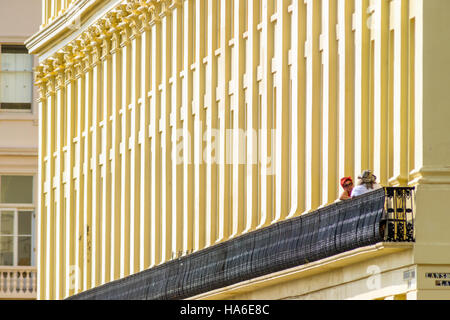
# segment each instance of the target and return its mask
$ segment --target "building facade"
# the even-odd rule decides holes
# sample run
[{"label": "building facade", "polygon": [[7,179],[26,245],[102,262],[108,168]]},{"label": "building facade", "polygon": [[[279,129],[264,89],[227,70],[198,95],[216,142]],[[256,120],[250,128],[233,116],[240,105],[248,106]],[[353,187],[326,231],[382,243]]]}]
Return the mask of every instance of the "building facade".
[{"label": "building facade", "polygon": [[450,74],[446,61],[450,55],[448,36],[450,4],[447,0],[215,0],[154,0],[144,1],[102,0],[43,0],[41,30],[26,41],[30,52],[39,56],[36,81],[39,87],[40,139],[38,294],[40,299],[61,299],[165,263],[237,237],[333,204],[339,195],[339,178],[359,175],[364,168],[373,170],[383,186],[415,186],[415,244],[381,243],[284,272],[268,275],[203,294],[193,298],[404,299],[450,298],[450,291],[429,274],[450,275],[448,222],[450,143],[447,128]]},{"label": "building facade", "polygon": [[1,0],[0,5],[0,188],[0,299],[35,299],[37,286],[36,257],[37,230],[36,225],[38,210],[38,139],[39,135],[38,118],[39,112],[37,103],[38,93],[33,84],[33,67],[38,64],[38,59],[29,54],[24,42],[34,33],[38,31],[41,23],[40,19],[41,3],[34,1],[9,1]]}]

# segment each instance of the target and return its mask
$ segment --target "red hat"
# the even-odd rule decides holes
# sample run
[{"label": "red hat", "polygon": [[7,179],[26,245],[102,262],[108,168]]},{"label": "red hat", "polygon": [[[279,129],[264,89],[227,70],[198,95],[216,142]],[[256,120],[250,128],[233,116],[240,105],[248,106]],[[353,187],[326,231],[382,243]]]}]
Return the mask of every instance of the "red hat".
[{"label": "red hat", "polygon": [[340,181],[342,188],[343,186],[344,185],[346,181],[351,181],[353,184],[353,181],[351,177],[343,177]]}]

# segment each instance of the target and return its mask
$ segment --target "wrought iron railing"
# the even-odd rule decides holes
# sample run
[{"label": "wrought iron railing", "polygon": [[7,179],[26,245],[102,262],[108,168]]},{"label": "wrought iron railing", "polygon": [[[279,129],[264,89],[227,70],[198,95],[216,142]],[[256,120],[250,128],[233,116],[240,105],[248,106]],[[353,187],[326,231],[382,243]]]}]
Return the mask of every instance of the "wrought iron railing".
[{"label": "wrought iron railing", "polygon": [[301,265],[355,249],[385,241],[414,241],[414,214],[413,210],[414,188],[383,188],[357,197],[351,200],[335,203],[311,213],[277,223],[265,228],[257,230],[158,266],[123,279],[106,284],[71,297],[70,299],[182,299],[251,279],[257,277]]},{"label": "wrought iron railing", "polygon": [[415,241],[414,216],[414,202],[415,188],[403,188],[385,188],[385,206],[384,215],[381,223],[381,227],[384,234],[384,240],[390,242],[411,242]]}]

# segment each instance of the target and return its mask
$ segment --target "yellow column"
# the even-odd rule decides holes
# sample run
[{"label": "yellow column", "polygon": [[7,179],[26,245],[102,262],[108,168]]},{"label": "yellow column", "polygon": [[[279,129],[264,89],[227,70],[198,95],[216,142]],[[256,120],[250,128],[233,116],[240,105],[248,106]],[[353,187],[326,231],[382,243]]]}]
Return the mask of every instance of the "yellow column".
[{"label": "yellow column", "polygon": [[409,64],[408,69],[409,74],[408,89],[409,96],[408,101],[409,129],[408,133],[409,153],[408,159],[409,175],[409,183],[414,178],[410,175],[415,169],[415,147],[416,143],[415,134],[415,125],[414,127],[415,119],[416,93],[416,28],[416,18],[418,7],[418,1],[416,0],[409,1],[408,32],[409,36],[408,47]]},{"label": "yellow column", "polygon": [[149,20],[150,18],[147,6],[143,6],[138,9],[143,14],[139,17],[142,21],[140,32],[142,33],[141,38],[141,62],[140,99],[138,100],[140,111],[140,126],[139,137],[141,162],[140,185],[140,250],[139,254],[140,258],[140,270],[147,269],[150,265],[150,207],[151,203],[150,200],[151,184],[150,175],[151,169],[149,165],[150,161],[150,141],[149,136],[150,114],[150,110],[148,94],[150,90],[150,65],[151,61],[150,52],[151,44]]},{"label": "yellow column", "polygon": [[36,76],[35,81],[39,91],[38,107],[39,109],[39,165],[41,169],[38,174],[39,178],[39,189],[38,193],[40,196],[38,200],[38,207],[39,213],[37,221],[37,228],[39,237],[37,240],[37,266],[38,270],[37,275],[37,299],[45,299],[46,277],[46,268],[44,268],[46,262],[46,258],[49,253],[46,249],[45,235],[46,231],[47,206],[46,199],[48,196],[48,188],[46,188],[47,180],[46,172],[48,171],[48,152],[47,147],[48,143],[47,128],[48,128],[46,90],[46,81],[43,66],[38,66],[35,68]]},{"label": "yellow column", "polygon": [[373,153],[373,146],[370,138],[373,126],[373,113],[371,113],[369,101],[370,57],[370,31],[367,25],[369,0],[363,0],[359,1],[355,1],[355,12],[352,19],[353,26],[352,28],[355,34],[355,126],[355,174],[361,173],[362,170],[373,169],[372,165]]},{"label": "yellow column", "polygon": [[131,12],[130,16],[132,29],[131,42],[132,53],[131,54],[131,97],[130,133],[130,173],[131,177],[130,184],[130,272],[133,273],[140,271],[140,247],[141,243],[140,238],[140,190],[142,181],[140,176],[141,168],[141,147],[139,143],[140,117],[140,109],[139,100],[141,92],[141,41],[140,22],[137,11],[138,4],[129,4],[128,10]]},{"label": "yellow column", "polygon": [[101,33],[101,37],[102,41],[101,46],[102,80],[102,106],[101,110],[103,113],[101,116],[102,120],[101,125],[102,134],[101,135],[102,140],[100,153],[101,152],[100,160],[102,164],[102,184],[101,223],[101,244],[102,248],[101,257],[101,264],[99,267],[101,270],[101,284],[106,283],[112,280],[111,275],[111,243],[114,239],[111,235],[112,206],[111,205],[112,199],[111,195],[113,190],[111,187],[112,178],[111,177],[111,160],[110,156],[112,135],[113,128],[112,127],[111,111],[112,97],[112,68],[111,45],[111,36],[105,20],[101,20],[98,27]]},{"label": "yellow column", "polygon": [[84,107],[85,111],[83,136],[85,141],[84,146],[83,177],[84,175],[84,198],[83,207],[84,217],[83,236],[84,258],[84,268],[83,272],[84,276],[83,283],[83,291],[90,289],[92,278],[91,274],[92,262],[92,180],[92,175],[90,161],[92,138],[90,131],[92,120],[92,101],[93,89],[91,59],[91,48],[87,47],[88,39],[83,38],[83,51],[84,55],[83,62],[83,72],[85,76],[84,83]]},{"label": "yellow column", "polygon": [[230,127],[230,98],[228,92],[228,87],[231,76],[231,70],[229,69],[231,58],[231,51],[228,42],[231,36],[231,28],[230,24],[231,6],[229,1],[225,0],[221,0],[219,5],[220,27],[220,34],[219,47],[216,53],[218,60],[218,80],[216,92],[217,92],[219,132],[219,175],[218,179],[219,191],[219,198],[218,237],[217,241],[220,242],[227,240],[230,235],[231,211],[231,166],[228,159],[227,146],[232,141],[228,141],[227,131]]},{"label": "yellow column", "polygon": [[306,97],[306,55],[305,48],[307,24],[306,17],[306,2],[298,0],[293,2],[289,9],[292,14],[291,49],[290,54],[291,61],[292,101],[291,132],[292,136],[291,145],[291,194],[290,213],[288,217],[289,219],[306,211],[306,189],[310,187],[306,185],[306,160]]},{"label": "yellow column", "polygon": [[120,233],[121,229],[121,210],[122,206],[121,201],[121,190],[122,184],[121,180],[122,176],[121,171],[121,155],[122,127],[120,110],[122,105],[122,57],[120,45],[120,30],[118,26],[117,12],[113,12],[108,17],[108,21],[112,35],[111,42],[111,69],[112,81],[111,85],[113,93],[111,100],[112,126],[111,147],[111,211],[111,279],[119,279],[121,276],[121,246],[123,235]]},{"label": "yellow column", "polygon": [[159,88],[161,81],[161,63],[160,59],[161,55],[161,23],[158,16],[158,12],[152,12],[151,31],[152,50],[151,53],[152,60],[151,65],[151,95],[150,99],[151,119],[151,152],[152,156],[151,163],[152,172],[151,173],[152,180],[151,191],[152,189],[151,198],[151,267],[160,264],[162,255],[161,248],[162,235],[161,224],[162,207],[161,190],[161,181],[162,177],[161,166],[161,136],[159,128],[159,122],[161,115],[161,96]]},{"label": "yellow column", "polygon": [[75,169],[77,178],[75,187],[77,191],[76,206],[76,224],[75,228],[76,238],[76,243],[75,247],[76,253],[76,263],[78,275],[75,286],[75,292],[80,292],[86,275],[84,272],[85,269],[84,258],[86,248],[84,245],[85,238],[84,201],[84,170],[83,166],[85,145],[85,136],[83,136],[85,120],[85,110],[84,106],[85,98],[85,80],[82,62],[83,56],[80,50],[81,42],[76,40],[74,44],[78,54],[74,57],[75,61],[76,96],[76,99],[78,114],[76,115],[78,128],[77,129],[77,142],[75,162],[77,164]]},{"label": "yellow column", "polygon": [[339,178],[338,175],[338,159],[337,155],[338,149],[338,104],[336,99],[338,87],[337,78],[338,62],[336,33],[337,15],[337,0],[324,0],[322,4],[322,31],[319,45],[322,52],[322,86],[323,90],[322,129],[323,140],[322,145],[322,192],[321,205],[327,205],[335,201],[338,197]]},{"label": "yellow column", "polygon": [[139,132],[140,156],[140,208],[139,217],[140,223],[139,227],[140,233],[139,258],[140,263],[139,268],[141,270],[147,269],[150,265],[150,191],[150,173],[151,169],[149,165],[150,161],[150,141],[149,136],[150,114],[150,109],[148,95],[150,88],[150,65],[151,61],[150,52],[150,31],[149,20],[150,18],[147,6],[142,6],[137,9],[142,13],[139,18],[143,21],[140,25],[141,39],[141,53],[140,92],[138,102],[138,106],[140,114]]},{"label": "yellow column", "polygon": [[171,242],[171,256],[179,257],[183,249],[183,203],[184,199],[183,188],[183,154],[180,150],[183,144],[182,135],[182,126],[180,110],[182,102],[182,88],[180,74],[182,70],[183,56],[183,49],[182,45],[183,37],[183,10],[181,1],[173,1],[169,9],[172,10],[171,29],[171,42],[172,46],[171,53],[171,71],[169,81],[171,92],[171,109],[170,113],[171,143],[172,150],[171,157],[171,171],[172,183],[171,196],[172,220],[171,233],[172,237]]},{"label": "yellow column", "polygon": [[64,292],[62,297],[66,297],[74,293],[74,283],[79,274],[74,274],[75,256],[75,242],[76,240],[75,227],[76,216],[74,210],[74,205],[76,200],[74,197],[75,193],[74,172],[73,168],[74,166],[75,147],[74,142],[74,125],[76,125],[75,102],[75,81],[73,63],[72,46],[69,45],[66,50],[64,58],[65,62],[66,72],[65,76],[66,96],[66,116],[64,120],[66,122],[65,129],[66,133],[67,159],[65,166],[65,177],[67,189],[65,214],[65,232],[66,236],[65,247],[65,255]]},{"label": "yellow column", "polygon": [[274,145],[275,143],[272,129],[274,129],[273,118],[273,112],[275,103],[275,99],[273,81],[272,63],[274,48],[274,30],[271,18],[274,11],[274,1],[270,0],[265,0],[262,2],[261,33],[261,60],[258,69],[261,80],[260,84],[261,104],[261,118],[260,137],[261,153],[260,157],[261,169],[261,185],[260,210],[261,214],[260,221],[258,228],[268,226],[272,220],[274,208],[274,177],[276,164],[275,163]]},{"label": "yellow column", "polygon": [[450,222],[447,212],[450,204],[450,171],[449,167],[450,151],[450,138],[448,134],[448,119],[450,119],[450,109],[448,103],[450,96],[448,85],[450,78],[450,68],[447,62],[450,54],[450,40],[449,33],[441,31],[448,29],[450,17],[450,2],[441,0],[417,0],[416,5],[416,12],[415,21],[416,25],[415,58],[416,62],[415,69],[416,78],[415,99],[415,133],[415,169],[411,174],[415,181],[410,182],[417,184],[415,203],[416,214],[415,218],[416,242],[414,248],[414,259],[415,263],[431,265],[441,265],[450,264],[450,257],[447,253],[450,247],[450,237],[446,229]]},{"label": "yellow column", "polygon": [[354,170],[354,138],[355,134],[354,125],[354,56],[354,35],[352,31],[352,15],[354,11],[354,0],[338,0],[338,24],[337,28],[339,60],[339,77],[338,81],[339,85],[339,147],[339,177],[348,176],[354,176],[360,174]]},{"label": "yellow column", "polygon": [[171,56],[173,55],[171,43],[171,13],[168,8],[164,8],[160,14],[161,24],[160,55],[161,72],[160,81],[157,86],[161,96],[160,113],[158,120],[159,133],[161,132],[161,190],[161,196],[162,200],[161,207],[161,262],[165,262],[171,259],[172,253],[172,209],[172,161],[171,152],[172,148],[170,119],[171,109],[171,89],[169,81],[171,69]]},{"label": "yellow column", "polygon": [[373,100],[374,128],[373,132],[374,138],[374,165],[373,169],[375,174],[379,178],[378,180],[382,185],[387,185],[389,176],[388,169],[388,150],[389,146],[388,139],[388,103],[387,99],[388,93],[388,83],[389,69],[388,62],[389,34],[389,21],[388,0],[379,1],[371,0],[370,5],[368,9],[371,14],[370,20],[372,48],[373,52],[373,73],[371,81],[373,81]]},{"label": "yellow column", "polygon": [[47,148],[48,146],[48,162],[49,162],[46,180],[48,196],[47,195],[46,229],[45,241],[47,254],[45,264],[49,268],[46,268],[45,281],[43,284],[46,288],[45,293],[45,299],[54,299],[54,283],[52,280],[55,270],[55,213],[53,179],[55,171],[55,163],[53,155],[56,145],[55,140],[56,134],[55,123],[56,125],[55,112],[56,107],[55,100],[55,76],[53,70],[53,65],[49,62],[44,63],[44,72],[46,73],[47,87],[47,97],[48,123],[49,123],[47,135],[48,139]]},{"label": "yellow column", "polygon": [[321,130],[320,131],[321,111],[321,87],[320,83],[321,79],[321,64],[319,48],[320,26],[321,13],[318,1],[310,0],[306,2],[307,10],[307,39],[305,45],[307,83],[306,92],[306,159],[306,193],[306,211],[315,210],[320,204],[321,194],[320,171]]},{"label": "yellow column", "polygon": [[205,81],[205,67],[203,61],[206,50],[206,35],[205,28],[207,27],[206,20],[207,15],[206,8],[208,0],[196,0],[192,2],[194,6],[192,9],[194,13],[193,29],[195,42],[193,44],[194,56],[191,67],[193,74],[193,90],[192,113],[194,124],[193,138],[194,184],[194,243],[194,251],[204,248],[206,235],[205,225],[206,203],[206,195],[205,191],[206,185],[206,165],[203,158],[203,135],[206,130],[206,111],[204,107]]},{"label": "yellow column", "polygon": [[290,208],[290,179],[291,175],[290,168],[290,138],[291,133],[290,126],[291,109],[290,102],[290,93],[291,95],[290,85],[289,51],[291,47],[291,17],[288,11],[288,1],[277,1],[276,12],[271,18],[275,25],[275,35],[274,39],[275,57],[272,61],[272,69],[275,69],[275,76],[276,95],[274,99],[277,108],[273,110],[275,119],[276,137],[275,148],[276,154],[271,156],[276,157],[275,165],[276,175],[276,188],[273,195],[276,200],[275,214],[272,223],[283,220],[288,216]]},{"label": "yellow column", "polygon": [[393,120],[394,124],[393,141],[394,150],[392,155],[394,159],[393,164],[393,177],[388,181],[395,186],[403,186],[407,184],[408,180],[408,93],[408,17],[409,3],[405,0],[393,0],[391,3],[391,15],[392,23],[391,27],[394,33],[394,61],[391,62],[394,64],[394,101]]},{"label": "yellow column", "polygon": [[[121,107],[120,111],[121,117],[121,133],[122,135],[121,144],[121,220],[121,277],[130,275],[130,243],[131,239],[130,230],[130,185],[131,181],[130,170],[130,152],[129,147],[130,129],[130,112],[128,107],[131,101],[131,52],[130,38],[131,32],[130,27],[126,21],[122,21],[119,27],[121,28],[121,58],[122,56],[121,71],[122,80]],[[121,7],[119,15],[126,16],[129,14],[125,7]]]},{"label": "yellow column", "polygon": [[101,285],[101,268],[102,264],[101,257],[102,248],[101,241],[101,222],[102,196],[100,154],[102,141],[100,124],[102,116],[102,90],[103,86],[102,77],[102,67],[100,59],[101,52],[100,41],[98,38],[98,30],[92,28],[90,31],[91,43],[93,43],[92,62],[92,120],[91,125],[88,129],[92,134],[92,143],[90,151],[91,153],[89,158],[92,172],[92,179],[90,183],[92,184],[92,280],[92,288]]},{"label": "yellow column", "polygon": [[183,0],[183,18],[184,22],[183,45],[183,55],[184,55],[182,76],[183,94],[182,108],[180,111],[180,115],[183,122],[183,152],[184,172],[183,181],[184,197],[183,201],[184,205],[183,230],[183,253],[185,254],[193,250],[193,230],[194,206],[193,202],[194,192],[194,179],[192,150],[193,146],[193,122],[192,115],[193,81],[191,69],[191,64],[193,60],[193,38],[194,28],[192,19],[194,8],[191,0]]},{"label": "yellow column", "polygon": [[56,127],[56,145],[53,155],[55,159],[55,173],[53,179],[53,186],[55,189],[55,239],[55,269],[54,278],[55,292],[54,299],[59,299],[63,296],[65,280],[65,249],[64,245],[66,240],[64,225],[65,225],[65,196],[63,178],[65,173],[64,162],[64,158],[65,152],[63,148],[65,144],[64,137],[65,124],[64,113],[66,112],[64,79],[64,63],[62,53],[58,52],[52,57],[56,79],[55,87],[56,95],[55,107],[56,111],[55,125]]},{"label": "yellow column", "polygon": [[246,112],[246,132],[245,132],[247,152],[245,156],[246,162],[246,168],[245,172],[246,178],[246,189],[245,226],[244,233],[254,230],[258,226],[259,208],[258,202],[259,192],[259,181],[258,176],[259,160],[258,153],[259,149],[258,142],[259,129],[258,125],[260,112],[257,75],[256,71],[259,64],[259,50],[260,40],[258,28],[259,20],[260,4],[260,0],[247,0],[247,16],[248,21],[244,36],[246,40],[246,61],[244,81]]},{"label": "yellow column", "polygon": [[230,112],[232,127],[232,152],[231,156],[232,166],[232,187],[230,191],[232,199],[232,224],[231,237],[235,237],[241,234],[244,229],[245,207],[244,205],[246,196],[245,187],[246,176],[245,167],[245,158],[246,153],[245,144],[245,120],[246,110],[245,95],[243,87],[243,78],[245,71],[245,43],[243,38],[245,18],[243,14],[245,5],[244,0],[233,0],[231,15],[233,16],[232,21],[234,25],[232,29],[231,38],[228,44],[231,48],[231,79],[229,83],[228,82],[231,107]]}]

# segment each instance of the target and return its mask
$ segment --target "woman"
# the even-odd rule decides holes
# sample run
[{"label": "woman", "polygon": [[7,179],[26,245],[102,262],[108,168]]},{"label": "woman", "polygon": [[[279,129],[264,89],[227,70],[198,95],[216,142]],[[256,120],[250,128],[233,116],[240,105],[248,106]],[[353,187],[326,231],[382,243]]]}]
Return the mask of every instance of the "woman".
[{"label": "woman", "polygon": [[382,187],[380,185],[376,183],[376,176],[372,174],[373,173],[369,170],[365,170],[358,178],[359,179],[358,184],[353,190],[352,193],[352,198],[366,193],[380,188]]},{"label": "woman", "polygon": [[340,182],[342,187],[344,190],[345,191],[341,194],[339,199],[342,200],[346,200],[351,199],[352,192],[353,188],[353,181],[351,177],[343,177]]}]

